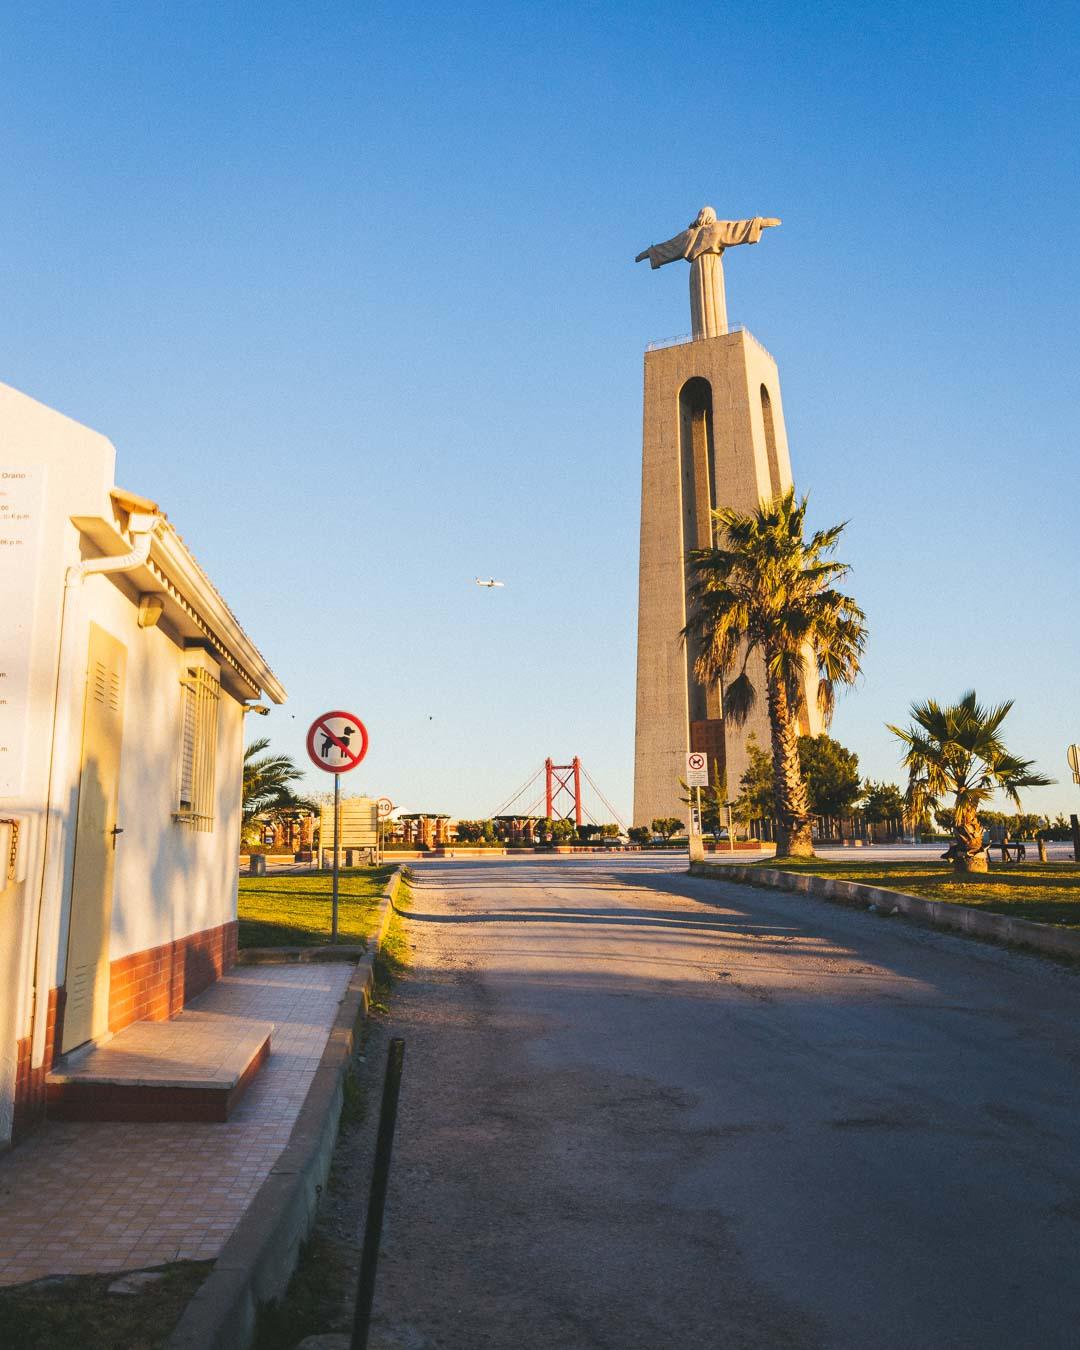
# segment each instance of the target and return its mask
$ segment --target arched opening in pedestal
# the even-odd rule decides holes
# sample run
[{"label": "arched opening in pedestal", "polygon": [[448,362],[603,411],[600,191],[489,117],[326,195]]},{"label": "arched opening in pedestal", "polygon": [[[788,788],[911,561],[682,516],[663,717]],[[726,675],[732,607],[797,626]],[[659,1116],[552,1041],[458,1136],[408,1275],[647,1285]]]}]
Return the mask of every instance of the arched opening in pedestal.
[{"label": "arched opening in pedestal", "polygon": [[781,493],[781,479],[776,441],[772,402],[767,386],[763,382],[760,387],[760,397],[765,438],[770,486],[770,495],[774,498]]},{"label": "arched opening in pedestal", "polygon": [[[717,505],[714,471],[713,401],[711,384],[703,378],[695,376],[684,384],[679,392],[680,471],[683,557],[685,563],[693,550],[712,547],[714,542],[712,513]],[[718,684],[703,685],[695,676],[694,667],[701,645],[691,639],[685,644],[688,718],[687,741],[689,748],[708,755],[711,782],[724,772],[724,744],[721,689]]]}]

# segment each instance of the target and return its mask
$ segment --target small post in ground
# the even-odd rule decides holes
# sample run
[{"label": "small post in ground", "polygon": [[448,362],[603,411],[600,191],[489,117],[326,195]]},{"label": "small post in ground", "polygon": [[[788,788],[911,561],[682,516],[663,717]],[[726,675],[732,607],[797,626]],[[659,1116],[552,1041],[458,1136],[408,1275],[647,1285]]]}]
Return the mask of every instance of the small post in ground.
[{"label": "small post in ground", "polygon": [[404,1056],[404,1039],[393,1037],[389,1046],[378,1129],[373,1173],[367,1213],[352,1337],[350,1350],[367,1350],[381,1236]]}]

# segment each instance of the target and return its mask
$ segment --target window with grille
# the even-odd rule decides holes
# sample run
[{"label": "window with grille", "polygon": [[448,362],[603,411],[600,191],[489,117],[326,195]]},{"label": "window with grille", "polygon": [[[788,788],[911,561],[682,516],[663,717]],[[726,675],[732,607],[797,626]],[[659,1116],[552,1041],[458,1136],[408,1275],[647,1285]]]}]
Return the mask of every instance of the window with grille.
[{"label": "window with grille", "polygon": [[179,761],[179,801],[176,818],[197,830],[210,831],[214,825],[215,770],[218,706],[220,687],[213,675],[201,666],[188,669],[181,683],[181,707]]}]

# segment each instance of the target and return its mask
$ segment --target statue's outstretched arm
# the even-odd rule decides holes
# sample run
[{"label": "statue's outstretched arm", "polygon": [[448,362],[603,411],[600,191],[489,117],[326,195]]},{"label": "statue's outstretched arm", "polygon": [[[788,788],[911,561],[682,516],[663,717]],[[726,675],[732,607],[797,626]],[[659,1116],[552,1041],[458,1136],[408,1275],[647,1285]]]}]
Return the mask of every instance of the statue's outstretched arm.
[{"label": "statue's outstretched arm", "polygon": [[761,218],[761,224],[763,228],[780,226],[782,223],[781,219],[777,218]]},{"label": "statue's outstretched arm", "polygon": [[645,260],[649,259],[649,250],[647,249],[637,255],[634,259],[635,263]]}]

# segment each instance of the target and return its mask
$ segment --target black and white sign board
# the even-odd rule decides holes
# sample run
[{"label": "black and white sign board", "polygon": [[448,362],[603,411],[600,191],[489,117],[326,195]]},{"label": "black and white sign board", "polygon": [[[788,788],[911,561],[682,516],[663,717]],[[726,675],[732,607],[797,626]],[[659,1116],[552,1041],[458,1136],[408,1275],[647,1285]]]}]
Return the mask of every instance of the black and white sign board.
[{"label": "black and white sign board", "polygon": [[707,787],[709,783],[707,756],[701,752],[689,752],[686,757],[686,776],[685,780],[688,787]]}]

